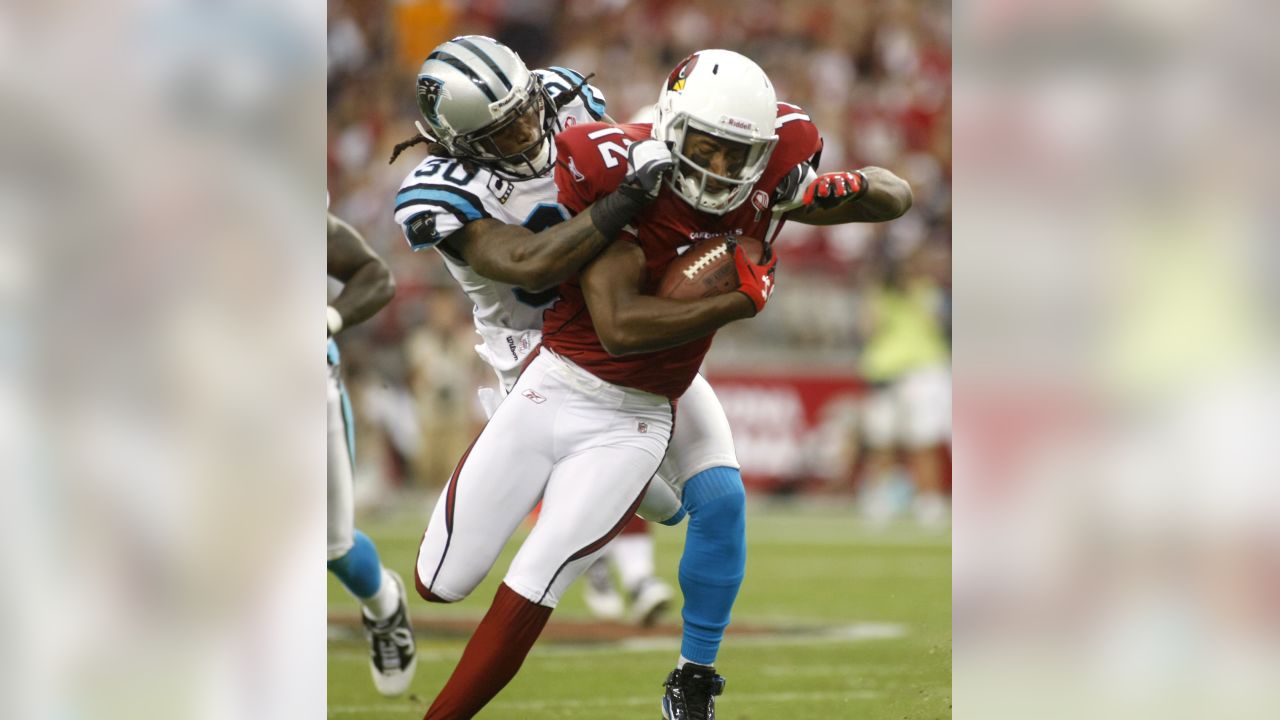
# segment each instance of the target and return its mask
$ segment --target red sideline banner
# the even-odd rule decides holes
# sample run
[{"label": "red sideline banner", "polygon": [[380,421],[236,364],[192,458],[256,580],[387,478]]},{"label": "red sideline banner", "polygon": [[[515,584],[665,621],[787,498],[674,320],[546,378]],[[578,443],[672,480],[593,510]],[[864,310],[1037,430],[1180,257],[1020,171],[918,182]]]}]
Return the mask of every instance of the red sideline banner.
[{"label": "red sideline banner", "polygon": [[857,419],[857,403],[866,385],[853,375],[759,375],[717,372],[706,375],[723,406],[731,426],[745,485],[752,489],[771,489],[783,484],[814,481],[837,482],[851,477]]}]

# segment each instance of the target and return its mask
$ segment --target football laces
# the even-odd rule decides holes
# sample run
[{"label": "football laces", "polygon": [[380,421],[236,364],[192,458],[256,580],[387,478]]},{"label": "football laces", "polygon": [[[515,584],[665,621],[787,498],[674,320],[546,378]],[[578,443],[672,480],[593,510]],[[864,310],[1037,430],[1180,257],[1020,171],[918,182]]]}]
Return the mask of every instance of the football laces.
[{"label": "football laces", "polygon": [[727,242],[723,242],[703,255],[687,268],[682,271],[687,279],[692,280],[704,269],[714,261],[726,253],[728,244]]}]

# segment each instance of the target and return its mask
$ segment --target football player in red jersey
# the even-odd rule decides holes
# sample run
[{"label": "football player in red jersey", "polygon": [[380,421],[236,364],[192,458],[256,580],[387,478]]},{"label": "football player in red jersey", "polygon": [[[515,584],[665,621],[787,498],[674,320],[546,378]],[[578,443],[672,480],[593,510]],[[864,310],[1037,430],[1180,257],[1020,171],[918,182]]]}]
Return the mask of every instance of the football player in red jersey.
[{"label": "football player in red jersey", "polygon": [[[617,186],[626,171],[618,157],[625,147],[632,161],[652,151],[650,135],[673,151],[676,162],[665,189],[635,218],[630,238],[612,244],[577,277],[561,287],[562,300],[545,314],[543,346],[601,378],[622,385],[678,398],[709,349],[713,328],[689,319],[693,305],[651,296],[669,263],[697,239],[713,235],[741,235],[772,242],[787,218],[813,224],[884,221],[898,217],[910,207],[911,193],[905,182],[880,167],[817,176],[815,168],[822,144],[818,130],[799,106],[775,102],[767,78],[751,61],[733,52],[709,50],[691,55],[670,74],[658,105],[654,125],[584,125],[557,135],[559,157],[572,159],[556,169],[561,203],[576,213]],[[691,517],[681,569],[686,634],[679,663],[666,680],[662,714],[669,720],[714,718],[714,699],[725,686],[712,664],[720,635],[704,638],[688,629],[723,629],[745,566],[745,538],[737,548],[726,547],[724,538],[743,534],[744,528],[709,528],[694,521],[703,487],[688,486],[682,498]],[[735,258],[745,294],[758,311],[772,289],[772,257],[761,267],[753,266],[739,247]],[[734,591],[714,593],[686,579],[687,574]],[[690,601],[702,594],[719,597],[721,604]]]},{"label": "football player in red jersey", "polygon": [[[541,496],[544,512],[514,561],[490,609],[426,718],[468,718],[480,710],[515,674],[562,592],[627,520],[665,452],[673,424],[674,402],[693,380],[715,330],[733,320],[754,316],[764,307],[772,288],[773,257],[756,264],[739,251],[734,259],[739,272],[739,291],[701,300],[676,300],[648,295],[680,248],[707,234],[745,234],[771,240],[783,220],[773,210],[789,207],[829,222],[895,218],[909,206],[910,190],[888,172],[878,183],[872,171],[815,178],[811,167],[821,143],[816,130],[798,107],[777,104],[769,79],[751,60],[729,51],[702,51],[681,64],[665,87],[652,141],[647,126],[585,125],[559,133],[557,179],[562,203],[580,212],[593,199],[613,190],[638,168],[671,165],[672,179],[635,223],[633,237],[615,243],[560,290],[563,298],[546,313],[543,346],[458,467],[423,539],[418,565],[419,594],[451,600],[467,595],[484,574],[513,530],[482,537],[465,529],[472,524],[458,519],[498,502],[522,514]],[[711,667],[689,662],[671,673],[662,707],[668,719],[711,718],[723,681]],[[460,544],[468,548],[460,556],[490,558],[482,569],[449,560]],[[741,580],[740,557],[725,566]],[[846,208],[851,199],[867,205],[855,212]]]}]

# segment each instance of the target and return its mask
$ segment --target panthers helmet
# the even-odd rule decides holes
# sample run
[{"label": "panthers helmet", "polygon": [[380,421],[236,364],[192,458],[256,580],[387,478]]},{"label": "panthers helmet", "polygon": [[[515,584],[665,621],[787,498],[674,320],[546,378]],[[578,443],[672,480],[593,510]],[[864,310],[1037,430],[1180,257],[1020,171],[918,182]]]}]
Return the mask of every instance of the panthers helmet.
[{"label": "panthers helmet", "polygon": [[[678,160],[667,182],[676,193],[700,211],[722,215],[740,206],[750,195],[753,187],[763,174],[777,140],[775,129],[777,111],[775,90],[764,71],[752,60],[736,52],[718,49],[698,51],[678,64],[665,82],[655,109],[653,137],[671,146]],[[745,161],[726,175],[716,174],[685,155],[685,139],[691,129],[745,147]],[[722,189],[709,187],[710,182]]]},{"label": "panthers helmet", "polygon": [[[416,96],[426,127],[418,122],[418,130],[430,140],[440,143],[451,155],[484,167],[509,180],[523,180],[544,175],[553,168],[553,140],[557,119],[556,108],[537,75],[531,72],[515,52],[492,38],[471,35],[454,38],[437,46],[422,65],[417,78]],[[504,153],[493,139],[513,123],[531,113],[538,115],[538,135],[528,146],[513,153]]]}]

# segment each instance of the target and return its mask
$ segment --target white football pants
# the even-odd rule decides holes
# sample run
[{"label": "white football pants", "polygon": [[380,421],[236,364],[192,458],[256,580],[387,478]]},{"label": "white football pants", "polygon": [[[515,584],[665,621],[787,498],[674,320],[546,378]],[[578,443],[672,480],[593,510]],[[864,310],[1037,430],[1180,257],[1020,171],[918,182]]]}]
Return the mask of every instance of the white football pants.
[{"label": "white football pants", "polygon": [[[636,513],[650,521],[661,522],[674,516],[681,506],[684,485],[693,476],[705,470],[716,467],[740,468],[734,447],[731,429],[722,407],[708,381],[699,373],[685,394],[678,399],[675,429],[667,453],[659,469],[656,482],[652,482]],[[487,416],[492,417],[496,407],[515,384],[525,357],[540,345],[541,331],[529,330],[496,335],[500,341],[486,342],[495,346],[518,348],[519,362],[500,366],[491,364],[499,381],[498,389],[486,387],[479,389],[480,402]],[[479,352],[488,362],[493,353]]]},{"label": "white football pants", "polygon": [[352,420],[350,416],[350,405],[340,378],[340,367],[332,361],[336,350],[331,349],[331,362],[329,368],[327,408],[328,413],[327,466],[327,560],[334,560],[343,556],[352,548],[354,540],[353,459],[351,446]]},{"label": "white football pants", "polygon": [[416,582],[419,592],[450,602],[465,598],[485,577],[509,538],[541,499],[542,507],[537,523],[517,553],[503,581],[513,590],[534,603],[554,608],[565,590],[630,519],[666,452],[672,428],[672,409],[668,398],[608,383],[544,348],[526,369],[460,462],[435,507],[416,561]]}]

